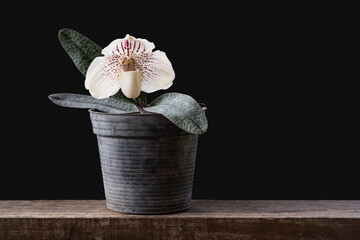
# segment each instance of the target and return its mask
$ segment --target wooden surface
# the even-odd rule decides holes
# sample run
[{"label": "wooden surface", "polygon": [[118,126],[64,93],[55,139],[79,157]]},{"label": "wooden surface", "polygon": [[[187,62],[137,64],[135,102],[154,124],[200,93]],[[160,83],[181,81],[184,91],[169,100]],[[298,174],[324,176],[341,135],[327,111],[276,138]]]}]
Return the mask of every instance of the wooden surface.
[{"label": "wooden surface", "polygon": [[154,239],[178,240],[187,239],[244,239],[248,240],[257,239],[295,239],[319,239],[323,240],[328,239],[353,240],[360,239],[360,201],[243,201],[193,200],[191,209],[181,213],[162,215],[134,215],[118,213],[107,209],[104,200],[38,200],[34,201],[0,201],[0,240],[15,239],[84,239],[88,240],[119,239],[149,240]]}]

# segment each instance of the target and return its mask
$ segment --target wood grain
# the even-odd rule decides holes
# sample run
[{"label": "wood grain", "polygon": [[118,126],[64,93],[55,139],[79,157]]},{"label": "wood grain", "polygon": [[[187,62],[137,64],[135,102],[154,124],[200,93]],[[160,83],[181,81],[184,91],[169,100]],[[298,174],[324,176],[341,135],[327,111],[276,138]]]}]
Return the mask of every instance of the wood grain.
[{"label": "wood grain", "polygon": [[330,239],[352,240],[360,239],[360,201],[259,201],[243,201],[193,200],[191,209],[181,213],[161,215],[135,215],[118,213],[107,209],[104,200],[37,200],[35,201],[0,201],[0,240],[15,239],[111,239],[157,239],[176,240],[189,239],[276,239],[280,240],[285,239]]}]

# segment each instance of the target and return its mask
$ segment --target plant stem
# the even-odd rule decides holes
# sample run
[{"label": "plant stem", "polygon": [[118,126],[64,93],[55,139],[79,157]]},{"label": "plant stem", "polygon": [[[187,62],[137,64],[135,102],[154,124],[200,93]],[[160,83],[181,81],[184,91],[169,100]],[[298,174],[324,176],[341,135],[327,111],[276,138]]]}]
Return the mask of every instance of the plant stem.
[{"label": "plant stem", "polygon": [[135,99],[137,104],[137,108],[141,114],[148,113],[142,108],[147,107],[147,96],[145,92],[141,92],[139,96]]}]

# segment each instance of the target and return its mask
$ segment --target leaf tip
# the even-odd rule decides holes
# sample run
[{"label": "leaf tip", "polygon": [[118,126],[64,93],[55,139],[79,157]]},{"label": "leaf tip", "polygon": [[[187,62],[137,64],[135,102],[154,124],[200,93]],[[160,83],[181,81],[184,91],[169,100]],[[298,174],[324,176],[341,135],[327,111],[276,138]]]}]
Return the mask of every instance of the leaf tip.
[{"label": "leaf tip", "polygon": [[60,41],[61,42],[64,37],[71,31],[74,31],[68,28],[62,28],[64,29],[60,29],[58,32],[58,37]]},{"label": "leaf tip", "polygon": [[51,94],[48,96],[49,100],[53,101],[56,100],[56,94]]}]

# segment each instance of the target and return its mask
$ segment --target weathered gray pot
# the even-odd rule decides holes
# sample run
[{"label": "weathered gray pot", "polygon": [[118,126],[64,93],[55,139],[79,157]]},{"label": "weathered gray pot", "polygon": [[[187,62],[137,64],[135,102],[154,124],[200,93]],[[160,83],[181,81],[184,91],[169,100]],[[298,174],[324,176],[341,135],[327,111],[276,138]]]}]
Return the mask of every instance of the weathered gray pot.
[{"label": "weathered gray pot", "polygon": [[112,210],[126,213],[145,214],[156,214],[176,212],[185,210],[190,207],[192,191],[198,136],[183,131],[160,114],[107,114],[90,109],[90,115],[94,132],[97,136],[105,192],[107,207]]}]

